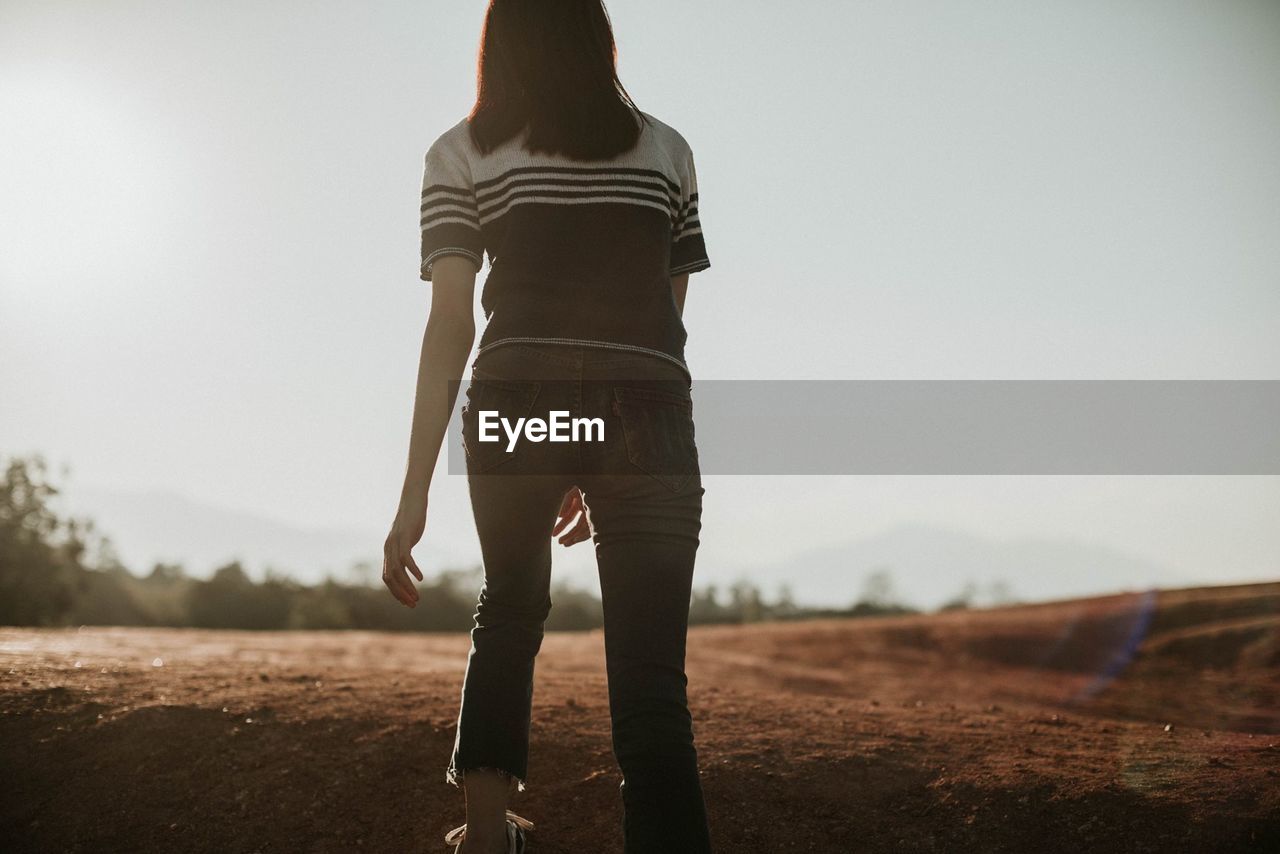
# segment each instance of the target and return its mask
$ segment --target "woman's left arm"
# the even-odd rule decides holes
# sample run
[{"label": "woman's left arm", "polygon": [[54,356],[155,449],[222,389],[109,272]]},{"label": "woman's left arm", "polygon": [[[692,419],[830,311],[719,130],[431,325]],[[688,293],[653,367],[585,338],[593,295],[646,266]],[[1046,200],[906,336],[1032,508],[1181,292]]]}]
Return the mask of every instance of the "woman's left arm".
[{"label": "woman's left arm", "polygon": [[419,597],[409,573],[421,582],[424,577],[410,553],[425,532],[429,486],[456,399],[458,388],[475,336],[473,309],[475,279],[478,271],[474,262],[462,256],[445,256],[436,260],[433,266],[431,307],[422,343],[406,472],[398,509],[384,546],[383,580],[397,600],[409,607],[415,607]]}]

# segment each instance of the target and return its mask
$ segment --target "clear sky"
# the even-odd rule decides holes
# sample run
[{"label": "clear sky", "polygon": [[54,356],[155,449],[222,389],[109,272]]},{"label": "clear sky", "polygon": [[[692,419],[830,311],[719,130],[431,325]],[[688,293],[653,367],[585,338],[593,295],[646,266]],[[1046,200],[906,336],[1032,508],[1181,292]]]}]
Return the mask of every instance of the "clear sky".
[{"label": "clear sky", "polygon": [[[1271,1],[801,2],[613,0],[622,78],[640,107],[680,129],[694,149],[711,270],[694,275],[686,315],[690,363],[699,378],[1280,378],[1280,4]],[[308,526],[339,524],[384,532],[398,497],[429,285],[418,280],[418,200],[425,148],[470,109],[483,2],[3,2],[0,23],[0,453],[40,452],[73,468],[72,482],[124,490],[163,490]],[[1206,581],[1279,574],[1280,478],[733,478],[710,482],[703,559],[711,573],[873,533],[898,521],[925,521],[994,536],[1071,536],[1107,544]],[[438,476],[425,545],[473,539],[462,477]]]}]

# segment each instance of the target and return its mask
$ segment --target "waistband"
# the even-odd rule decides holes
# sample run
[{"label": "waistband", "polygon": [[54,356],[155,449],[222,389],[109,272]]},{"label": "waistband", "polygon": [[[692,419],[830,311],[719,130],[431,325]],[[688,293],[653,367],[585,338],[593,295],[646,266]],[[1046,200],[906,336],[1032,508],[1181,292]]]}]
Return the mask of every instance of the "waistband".
[{"label": "waistband", "polygon": [[588,340],[557,338],[501,338],[486,344],[477,350],[476,363],[487,353],[502,347],[519,346],[533,358],[563,366],[574,366],[580,363],[599,365],[631,363],[649,359],[661,359],[680,368],[688,379],[692,380],[690,369],[683,360],[664,352],[634,345]]}]

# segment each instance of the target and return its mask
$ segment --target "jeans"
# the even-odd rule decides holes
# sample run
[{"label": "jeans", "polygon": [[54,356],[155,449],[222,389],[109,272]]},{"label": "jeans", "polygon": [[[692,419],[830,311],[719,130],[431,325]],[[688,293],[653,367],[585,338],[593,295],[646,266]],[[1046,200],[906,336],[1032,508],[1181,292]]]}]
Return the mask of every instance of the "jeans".
[{"label": "jeans", "polygon": [[[697,465],[689,379],[680,367],[659,357],[591,347],[511,344],[483,353],[474,364],[462,418],[470,495],[483,556],[484,580],[475,614],[455,742],[446,780],[460,786],[467,769],[493,769],[526,786],[534,664],[550,609],[551,531],[566,490],[580,487],[592,529],[601,587],[613,751],[622,773],[623,833],[627,854],[710,851],[709,830],[686,691],[685,652],[693,569],[699,540],[703,487]],[[603,440],[559,442],[519,439],[512,449],[504,432],[500,442],[480,442],[480,412],[497,411],[505,418],[547,418],[556,410],[601,421]]]}]

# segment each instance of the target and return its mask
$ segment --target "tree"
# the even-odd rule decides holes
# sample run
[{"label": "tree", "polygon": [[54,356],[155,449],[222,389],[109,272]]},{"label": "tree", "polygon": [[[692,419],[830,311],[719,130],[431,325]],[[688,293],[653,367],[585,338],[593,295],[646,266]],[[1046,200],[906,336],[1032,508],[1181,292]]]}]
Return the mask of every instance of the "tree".
[{"label": "tree", "polygon": [[963,610],[971,608],[978,593],[978,586],[971,580],[967,580],[958,592],[939,607],[941,611]]},{"label": "tree", "polygon": [[56,625],[64,623],[71,612],[78,587],[83,580],[85,570],[80,561],[92,534],[92,524],[84,520],[59,518],[49,504],[59,492],[48,480],[46,462],[36,454],[30,458],[13,458],[8,461],[0,485],[0,624],[19,625]]},{"label": "tree", "polygon": [[179,564],[168,564],[161,562],[156,562],[146,579],[149,583],[162,584],[170,584],[177,583],[185,579],[185,572],[183,566]]},{"label": "tree", "polygon": [[756,622],[762,619],[764,609],[759,589],[749,581],[743,579],[735,582],[730,586],[731,608],[739,622]]},{"label": "tree", "polygon": [[894,604],[894,588],[890,571],[887,567],[875,568],[868,573],[864,580],[862,591],[857,603],[873,610],[881,610],[891,608]]},{"label": "tree", "polygon": [[913,609],[898,601],[895,592],[889,567],[878,567],[869,572],[865,578],[860,596],[852,607],[842,613],[852,616],[871,616],[913,613]]},{"label": "tree", "polygon": [[718,588],[713,583],[700,590],[696,588],[692,591],[689,618],[690,624],[709,624],[722,623],[726,621],[725,607],[718,600]]},{"label": "tree", "polygon": [[228,628],[261,630],[286,628],[289,622],[293,584],[280,578],[268,578],[261,584],[254,585],[238,561],[217,569],[210,580],[192,585],[188,594],[187,605],[192,625],[207,628]]},{"label": "tree", "polygon": [[784,582],[779,585],[775,603],[770,609],[773,615],[780,618],[790,618],[796,616],[800,611],[795,602],[793,588],[789,583]]}]

